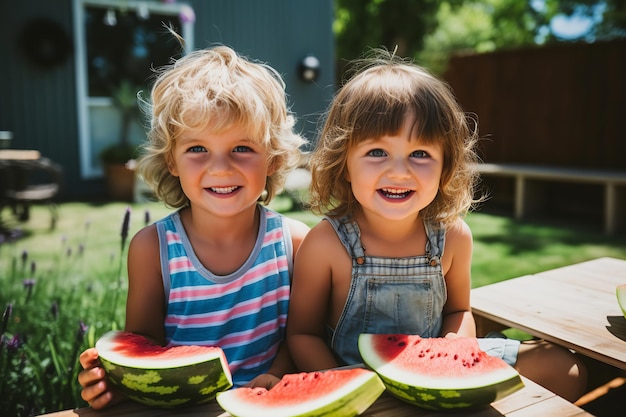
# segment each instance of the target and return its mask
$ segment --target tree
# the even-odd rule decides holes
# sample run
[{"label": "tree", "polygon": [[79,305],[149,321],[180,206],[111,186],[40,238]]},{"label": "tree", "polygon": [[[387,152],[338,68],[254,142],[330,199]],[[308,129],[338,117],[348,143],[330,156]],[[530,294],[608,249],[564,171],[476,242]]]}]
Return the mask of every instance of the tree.
[{"label": "tree", "polygon": [[[450,54],[462,51],[477,52],[487,52],[499,49],[566,41],[594,41],[626,36],[626,0],[450,0],[441,2],[432,0],[336,0],[336,13],[335,28],[339,69],[341,75],[346,60],[357,58],[369,47],[383,46],[389,49],[397,48],[397,55],[413,57],[435,72],[442,73]],[[588,32],[575,39],[564,39],[554,32],[550,22],[557,16],[576,16],[590,19],[594,23]]]},{"label": "tree", "polygon": [[[335,23],[336,48],[338,56],[339,73],[346,61],[360,57],[370,47],[384,47],[391,50],[397,48],[397,54],[401,56],[411,56],[421,49],[424,35],[433,31],[436,27],[436,13],[440,2],[435,0],[336,0],[335,5],[336,18]],[[463,0],[454,0],[455,3]]]}]

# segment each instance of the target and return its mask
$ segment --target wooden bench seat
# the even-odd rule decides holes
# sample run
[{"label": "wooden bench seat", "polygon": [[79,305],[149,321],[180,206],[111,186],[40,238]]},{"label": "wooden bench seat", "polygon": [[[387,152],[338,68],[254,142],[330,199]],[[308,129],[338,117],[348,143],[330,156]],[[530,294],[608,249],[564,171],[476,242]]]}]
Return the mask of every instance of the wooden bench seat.
[{"label": "wooden bench seat", "polygon": [[626,211],[626,170],[603,170],[519,164],[491,163],[477,164],[477,168],[481,175],[490,176],[511,177],[515,180],[514,203],[514,215],[516,219],[524,219],[533,206],[533,199],[538,198],[538,194],[533,187],[533,183],[539,181],[566,182],[598,184],[604,187],[604,230],[606,234],[614,234],[623,224]]}]

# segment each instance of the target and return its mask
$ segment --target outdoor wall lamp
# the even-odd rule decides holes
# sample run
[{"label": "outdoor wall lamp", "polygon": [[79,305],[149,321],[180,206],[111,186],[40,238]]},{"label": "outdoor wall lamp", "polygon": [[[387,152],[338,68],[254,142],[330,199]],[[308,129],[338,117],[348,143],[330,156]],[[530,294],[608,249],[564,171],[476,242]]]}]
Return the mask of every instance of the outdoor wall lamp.
[{"label": "outdoor wall lamp", "polygon": [[318,58],[314,56],[309,54],[303,58],[300,62],[298,70],[299,75],[301,80],[307,82],[312,82],[318,79],[320,71],[320,62]]}]

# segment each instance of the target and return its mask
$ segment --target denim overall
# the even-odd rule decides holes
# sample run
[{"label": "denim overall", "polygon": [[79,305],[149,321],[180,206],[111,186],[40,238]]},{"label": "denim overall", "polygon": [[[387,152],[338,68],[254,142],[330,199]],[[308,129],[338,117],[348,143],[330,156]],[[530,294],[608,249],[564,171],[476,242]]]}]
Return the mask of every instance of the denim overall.
[{"label": "denim overall", "polygon": [[342,313],[335,329],[328,329],[330,345],[341,365],[363,363],[358,350],[358,337],[360,333],[388,333],[417,334],[423,337],[438,337],[442,326],[442,311],[447,298],[446,288],[442,270],[441,261],[445,240],[445,229],[425,222],[424,226],[427,236],[426,255],[407,258],[374,257],[365,255],[360,238],[360,231],[356,222],[350,216],[339,219],[326,218],[332,225],[341,241],[352,258],[352,275],[349,293]]}]

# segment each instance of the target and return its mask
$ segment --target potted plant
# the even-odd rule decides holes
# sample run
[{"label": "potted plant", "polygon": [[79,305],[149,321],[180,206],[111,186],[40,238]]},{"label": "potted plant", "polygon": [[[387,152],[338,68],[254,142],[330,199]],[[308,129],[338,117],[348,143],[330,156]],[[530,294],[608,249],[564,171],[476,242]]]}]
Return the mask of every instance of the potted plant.
[{"label": "potted plant", "polygon": [[112,92],[112,98],[114,105],[120,113],[121,120],[120,125],[119,140],[114,144],[103,149],[100,154],[100,158],[103,165],[108,194],[114,199],[126,201],[133,201],[135,179],[134,162],[138,155],[137,146],[131,142],[129,135],[132,122],[140,114],[136,95],[139,88],[135,86],[128,80],[124,79]]}]

